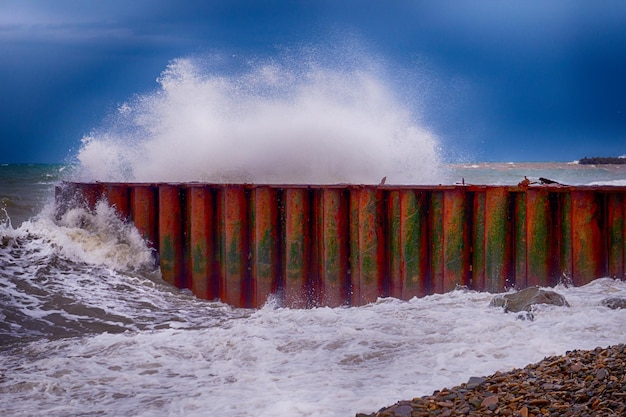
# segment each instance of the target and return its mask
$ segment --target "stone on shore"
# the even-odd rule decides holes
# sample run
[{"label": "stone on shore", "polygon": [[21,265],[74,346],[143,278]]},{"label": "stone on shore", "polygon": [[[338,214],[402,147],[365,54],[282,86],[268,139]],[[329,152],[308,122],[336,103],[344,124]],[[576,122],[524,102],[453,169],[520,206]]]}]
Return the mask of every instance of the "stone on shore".
[{"label": "stone on shore", "polygon": [[358,413],[356,417],[377,417],[482,416],[489,415],[521,417],[555,416],[566,417],[594,416],[615,417],[626,416],[626,345],[620,344],[613,347],[571,351],[562,356],[545,357],[541,362],[507,372],[498,372],[486,378],[472,378],[470,382],[450,389],[446,388],[435,392],[431,395],[400,402],[395,405],[371,414]]},{"label": "stone on shore", "polygon": [[495,307],[503,307],[506,312],[514,312],[531,311],[533,305],[542,304],[547,304],[559,306],[565,306],[569,307],[569,304],[563,296],[551,290],[546,290],[536,287],[529,287],[513,293],[499,294],[494,297],[490,302],[490,306]]}]

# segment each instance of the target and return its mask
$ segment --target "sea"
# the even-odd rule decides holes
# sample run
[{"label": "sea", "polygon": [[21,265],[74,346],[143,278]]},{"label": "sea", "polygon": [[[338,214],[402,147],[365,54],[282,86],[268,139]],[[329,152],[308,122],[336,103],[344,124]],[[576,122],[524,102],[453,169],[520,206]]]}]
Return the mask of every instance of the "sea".
[{"label": "sea", "polygon": [[[162,280],[150,249],[131,225],[121,221],[107,204],[99,204],[93,213],[74,208],[60,217],[54,208],[54,187],[72,175],[73,165],[4,165],[0,165],[0,414],[4,416],[107,416],[341,417],[373,412],[398,401],[431,394],[434,390],[459,385],[470,378],[518,368],[575,349],[588,349],[626,342],[626,310],[609,310],[600,303],[606,297],[626,297],[626,281],[601,277],[582,287],[558,286],[554,289],[567,299],[571,307],[537,306],[532,322],[488,306],[494,294],[465,289],[403,301],[386,297],[361,307],[285,309],[271,302],[259,309],[236,309],[217,301],[199,300],[186,290],[175,289]],[[574,163],[480,163],[447,165],[444,169],[447,183],[486,184],[516,184],[526,177],[533,182],[542,177],[565,184],[626,185],[626,165],[585,166]]]}]

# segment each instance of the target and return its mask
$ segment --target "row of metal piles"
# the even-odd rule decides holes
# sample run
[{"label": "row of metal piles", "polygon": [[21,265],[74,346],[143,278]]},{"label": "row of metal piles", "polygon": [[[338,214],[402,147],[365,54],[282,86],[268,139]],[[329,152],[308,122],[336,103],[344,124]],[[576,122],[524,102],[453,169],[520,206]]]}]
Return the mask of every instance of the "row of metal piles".
[{"label": "row of metal piles", "polygon": [[236,307],[261,307],[272,295],[280,305],[292,307],[361,305],[389,296],[404,299],[449,291],[461,285],[480,291],[500,292],[510,287],[551,286],[563,281],[575,285],[583,285],[598,277],[626,278],[626,187],[510,186],[369,186],[347,185],[325,186],[261,185],[187,183],[183,184],[65,183],[57,189],[58,206],[64,210],[81,205],[91,210],[102,197],[115,207],[120,216],[131,221],[158,252],[163,280],[181,288],[189,288],[197,297],[220,300]]}]

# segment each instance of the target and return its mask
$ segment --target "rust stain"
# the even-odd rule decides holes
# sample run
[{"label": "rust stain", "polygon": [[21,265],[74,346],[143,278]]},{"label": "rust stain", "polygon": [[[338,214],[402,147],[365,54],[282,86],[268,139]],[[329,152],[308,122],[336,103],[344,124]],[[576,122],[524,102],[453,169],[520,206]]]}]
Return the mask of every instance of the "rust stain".
[{"label": "rust stain", "polygon": [[158,250],[158,242],[157,217],[158,211],[156,210],[158,198],[156,187],[151,185],[138,185],[130,187],[130,211],[131,219],[138,231],[151,246]]},{"label": "rust stain", "polygon": [[159,244],[161,271],[163,279],[167,282],[176,286],[181,287],[184,281],[183,276],[183,248],[182,217],[182,207],[179,188],[173,185],[164,184],[159,186],[159,203],[158,222]]},{"label": "rust stain", "polygon": [[108,200],[109,205],[116,209],[116,211],[120,217],[125,220],[130,217],[130,191],[129,187],[124,185],[118,184],[109,184],[104,187],[105,198]]},{"label": "rust stain", "polygon": [[278,236],[279,228],[277,191],[268,187],[262,187],[252,190],[250,215],[251,239],[251,264],[252,306],[257,308],[262,306],[268,298],[276,289],[280,278],[279,257],[279,245]]},{"label": "rust stain", "polygon": [[220,200],[218,204],[220,228],[219,232],[220,240],[220,299],[228,304],[240,307],[251,307],[248,262],[249,257],[248,220],[248,211],[246,193],[242,186],[227,186],[220,189],[218,196]]},{"label": "rust stain", "polygon": [[383,208],[382,201],[382,191],[376,187],[361,187],[352,189],[350,194],[351,216],[350,234],[351,248],[350,263],[351,267],[352,299],[352,305],[362,305],[375,301],[379,296],[384,295],[383,280],[383,274],[385,270],[384,241],[382,212]]},{"label": "rust stain", "polygon": [[608,202],[608,244],[609,248],[608,255],[609,271],[608,273],[610,277],[623,279],[626,275],[624,262],[626,250],[625,244],[626,216],[626,207],[624,203],[624,194],[610,193],[607,198]]},{"label": "rust stain", "polygon": [[284,191],[284,214],[285,232],[284,273],[285,277],[284,288],[284,302],[286,306],[298,308],[309,306],[310,284],[309,279],[312,273],[311,268],[311,223],[309,194],[308,190],[289,188]]},{"label": "rust stain", "polygon": [[531,189],[526,192],[526,232],[527,246],[526,250],[527,276],[527,286],[547,286],[550,273],[551,251],[553,243],[551,237],[552,225],[550,221],[550,208],[547,189]]},{"label": "rust stain", "polygon": [[579,286],[604,275],[626,280],[626,187],[595,187],[539,186],[523,181],[517,186],[359,186],[355,185],[299,186],[228,184],[164,184],[70,183],[56,189],[59,211],[77,205],[93,210],[103,196],[122,218],[128,218],[159,253],[163,279],[176,286],[189,288],[200,298],[217,298],[236,307],[260,307],[272,295],[288,307],[363,305],[386,295],[404,299],[452,290],[460,284],[478,290],[499,291],[508,286],[554,285],[563,276]]},{"label": "rust stain", "polygon": [[470,247],[468,237],[468,225],[467,194],[463,188],[456,188],[449,190],[445,190],[443,197],[443,222],[442,226],[443,242],[443,282],[441,286],[444,293],[453,290],[458,286],[465,286],[469,284],[469,251]]},{"label": "rust stain", "polygon": [[188,189],[188,212],[191,282],[191,291],[200,298],[209,299],[219,298],[219,283],[215,271],[216,260],[215,245],[215,229],[214,210],[211,189],[201,186],[193,186]]},{"label": "rust stain", "polygon": [[486,283],[485,290],[493,292],[501,292],[507,288],[507,281],[510,277],[510,272],[512,268],[511,259],[510,216],[508,211],[509,205],[509,194],[505,189],[494,187],[490,187],[485,192],[485,265]]},{"label": "rust stain", "polygon": [[593,192],[576,190],[571,192],[571,201],[573,261],[573,280],[576,285],[583,285],[588,283],[602,274],[603,267],[602,246],[600,231],[600,225],[599,208]]},{"label": "rust stain", "polygon": [[324,188],[321,191],[317,225],[318,249],[319,277],[315,290],[315,302],[321,305],[338,306],[345,304],[347,297],[348,276],[349,238],[348,211],[349,202],[344,191],[340,189]]}]

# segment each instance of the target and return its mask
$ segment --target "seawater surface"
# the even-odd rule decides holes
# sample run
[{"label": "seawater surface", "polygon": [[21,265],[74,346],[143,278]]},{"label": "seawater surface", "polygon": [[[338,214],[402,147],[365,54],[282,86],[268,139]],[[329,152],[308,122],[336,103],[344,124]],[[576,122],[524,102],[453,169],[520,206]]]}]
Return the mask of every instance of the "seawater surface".
[{"label": "seawater surface", "polygon": [[[6,212],[0,231],[0,407],[3,415],[19,416],[124,415],[149,416],[347,416],[360,412],[372,412],[384,406],[465,382],[468,378],[521,367],[550,355],[626,342],[626,310],[610,310],[600,303],[605,297],[626,297],[626,282],[603,277],[581,288],[556,287],[572,307],[538,306],[534,321],[517,321],[516,316],[488,306],[493,294],[463,290],[404,301],[386,298],[362,307],[346,308],[285,309],[270,303],[258,310],[234,309],[221,303],[200,300],[163,282],[153,262],[153,254],[132,226],[119,220],[108,206],[100,204],[92,214],[77,208],[58,218],[52,205],[53,185],[63,178],[64,166],[7,166],[1,168],[0,188]],[[470,183],[518,183],[525,175],[530,179],[545,177],[568,184],[624,184],[626,173],[615,167],[584,167],[567,164],[479,164],[450,166],[446,175]]]}]

